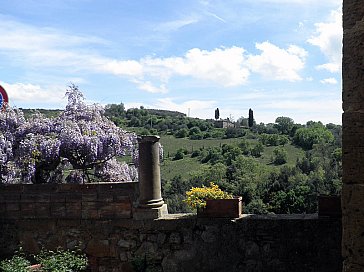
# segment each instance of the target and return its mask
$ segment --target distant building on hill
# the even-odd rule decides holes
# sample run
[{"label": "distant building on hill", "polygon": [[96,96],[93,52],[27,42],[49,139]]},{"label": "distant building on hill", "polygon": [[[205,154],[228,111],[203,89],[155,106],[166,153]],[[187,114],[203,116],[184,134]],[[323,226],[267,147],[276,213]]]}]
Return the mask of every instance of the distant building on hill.
[{"label": "distant building on hill", "polygon": [[226,128],[235,127],[235,123],[230,121],[229,119],[226,119],[222,120],[216,120],[215,123],[215,127],[218,128]]}]

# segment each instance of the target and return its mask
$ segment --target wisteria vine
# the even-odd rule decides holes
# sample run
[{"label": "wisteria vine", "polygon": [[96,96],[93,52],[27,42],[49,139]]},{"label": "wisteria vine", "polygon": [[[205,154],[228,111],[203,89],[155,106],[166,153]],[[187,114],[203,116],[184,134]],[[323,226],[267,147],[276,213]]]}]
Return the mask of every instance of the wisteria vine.
[{"label": "wisteria vine", "polygon": [[[0,113],[0,183],[60,183],[64,182],[75,183],[81,183],[97,181],[113,182],[120,181],[130,181],[137,180],[137,171],[135,166],[138,159],[137,144],[137,138],[135,134],[121,129],[103,115],[103,108],[99,105],[89,105],[85,103],[83,94],[73,83],[67,90],[68,103],[65,109],[58,117],[48,118],[39,113],[35,113],[29,118],[25,119],[22,111],[8,106]],[[135,164],[128,164],[120,159],[125,156],[131,156]]]}]

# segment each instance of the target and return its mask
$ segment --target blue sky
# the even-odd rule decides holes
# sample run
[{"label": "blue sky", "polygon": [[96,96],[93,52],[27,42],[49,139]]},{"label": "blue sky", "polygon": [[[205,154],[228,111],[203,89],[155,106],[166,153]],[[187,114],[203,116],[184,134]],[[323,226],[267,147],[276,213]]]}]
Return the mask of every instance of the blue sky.
[{"label": "blue sky", "polygon": [[63,108],[66,102],[64,95],[66,87],[72,82],[79,86],[89,102],[104,104],[122,102],[128,108],[143,105],[148,108],[175,110],[201,118],[214,118],[214,111],[218,106],[221,117],[230,117],[235,120],[242,116],[247,117],[249,108],[253,109],[256,122],[272,123],[278,116],[288,116],[298,123],[304,123],[311,120],[341,124],[341,1],[333,0],[186,0],[182,1],[172,0],[103,0],[0,0],[0,83],[7,91],[11,106],[27,108]]}]

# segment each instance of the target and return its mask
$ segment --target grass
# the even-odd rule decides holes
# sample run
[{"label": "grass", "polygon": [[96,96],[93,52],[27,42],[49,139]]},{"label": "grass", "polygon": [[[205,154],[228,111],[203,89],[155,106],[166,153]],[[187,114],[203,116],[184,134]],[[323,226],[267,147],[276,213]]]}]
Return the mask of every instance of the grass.
[{"label": "grass", "polygon": [[[304,156],[304,151],[301,149],[294,146],[294,145],[289,144],[284,146],[287,152],[287,163],[284,165],[290,165],[292,166],[296,164],[297,157],[298,158],[300,158]],[[261,157],[257,158],[257,160],[261,163],[268,165],[271,163],[271,159],[273,155],[273,150],[278,147],[274,146],[270,146],[268,147],[264,147],[264,151]]]},{"label": "grass", "polygon": [[188,155],[183,159],[174,161],[170,159],[168,159],[164,160],[161,164],[161,178],[166,180],[170,180],[176,176],[181,175],[183,179],[184,178],[188,178],[190,173],[194,171],[199,170],[201,167],[201,163],[196,159],[198,158],[192,158]]},{"label": "grass", "polygon": [[185,148],[190,153],[192,153],[192,151],[197,149],[202,148],[214,147],[219,146],[225,143],[236,143],[242,140],[240,139],[242,138],[220,139],[213,139],[195,140],[191,140],[187,138],[175,138],[174,136],[170,135],[164,135],[166,136],[161,136],[161,140],[160,141],[163,146],[165,157],[166,155],[167,158],[169,153],[169,157],[173,157],[177,150],[181,148]]},{"label": "grass", "polygon": [[[200,148],[217,147],[224,144],[228,144],[237,143],[243,139],[243,138],[219,139],[190,140],[187,138],[175,138],[170,135],[161,136],[161,143],[164,149],[164,155],[166,159],[161,163],[161,175],[164,180],[171,180],[174,176],[180,175],[184,178],[188,178],[191,172],[201,169],[202,165],[197,158],[191,158],[190,154],[192,151]],[[298,157],[302,157],[305,151],[290,144],[284,146],[288,154],[288,161],[285,165],[289,165],[294,166]],[[258,162],[269,167],[276,168],[282,166],[276,166],[270,163],[273,155],[273,150],[277,147],[273,146],[268,147],[264,147],[264,151],[261,157],[255,158]],[[180,160],[171,160],[179,148],[185,148],[190,153]],[[244,138],[252,145],[256,144],[258,140]]]}]

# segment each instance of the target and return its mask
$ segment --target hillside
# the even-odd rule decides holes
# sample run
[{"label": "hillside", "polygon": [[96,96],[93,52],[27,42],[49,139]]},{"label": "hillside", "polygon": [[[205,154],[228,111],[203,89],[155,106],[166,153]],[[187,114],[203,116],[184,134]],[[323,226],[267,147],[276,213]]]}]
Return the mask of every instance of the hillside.
[{"label": "hillside", "polygon": [[122,103],[118,105],[106,105],[105,114],[119,126],[127,130],[135,131],[138,135],[156,134],[161,136],[161,143],[164,147],[164,159],[161,164],[162,184],[163,196],[168,205],[170,212],[184,212],[188,210],[184,202],[185,192],[192,187],[207,185],[213,181],[224,190],[243,197],[246,212],[253,213],[312,213],[317,211],[317,194],[339,194],[341,190],[341,175],[342,171],[341,158],[341,126],[333,124],[324,125],[320,122],[311,121],[304,124],[296,124],[290,117],[277,117],[275,123],[268,124],[252,122],[251,128],[246,128],[246,119],[242,119],[242,123],[234,123],[234,127],[220,128],[215,126],[214,120],[205,120],[187,117],[180,113],[169,111],[153,110],[142,108],[125,110]]}]

